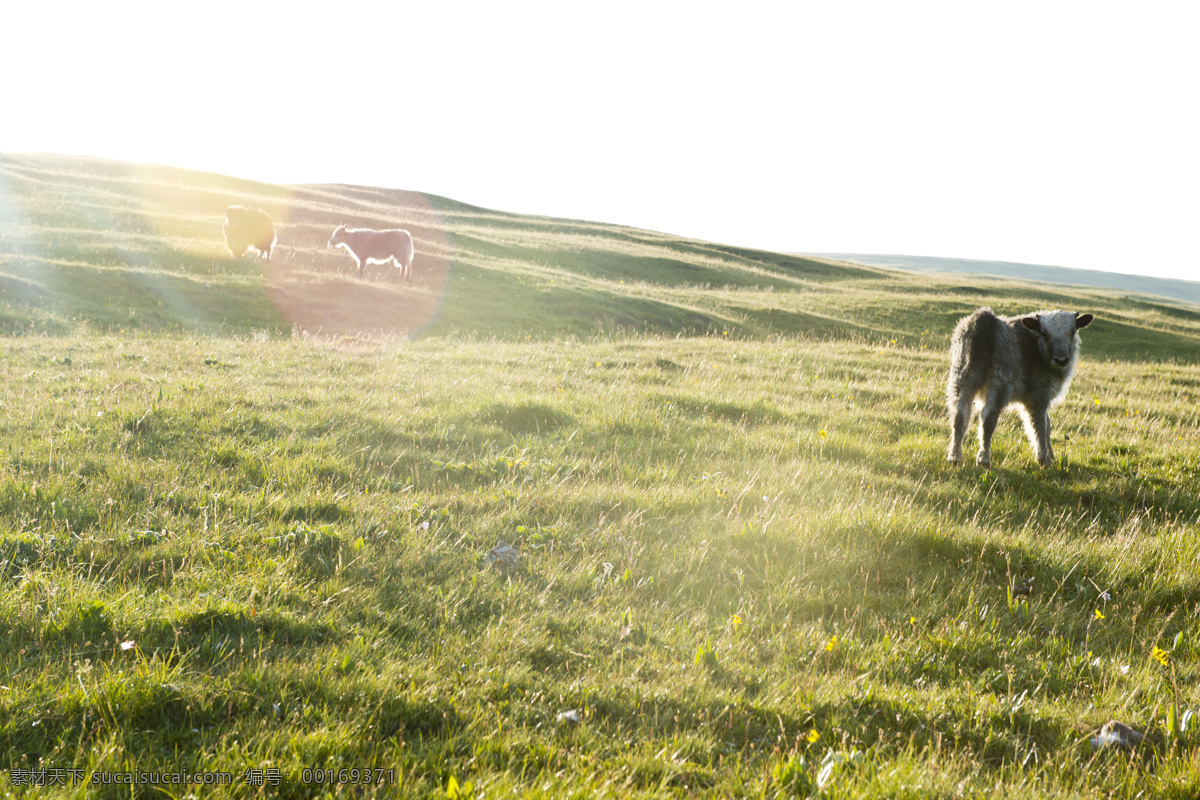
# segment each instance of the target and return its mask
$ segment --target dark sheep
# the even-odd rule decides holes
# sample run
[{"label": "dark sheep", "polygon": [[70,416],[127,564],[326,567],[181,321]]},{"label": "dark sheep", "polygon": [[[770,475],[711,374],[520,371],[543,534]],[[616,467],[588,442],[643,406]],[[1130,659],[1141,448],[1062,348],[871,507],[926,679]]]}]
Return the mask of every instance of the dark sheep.
[{"label": "dark sheep", "polygon": [[1021,415],[1038,464],[1049,467],[1053,462],[1049,409],[1064,398],[1077,366],[1080,343],[1077,331],[1092,322],[1093,315],[1054,310],[1007,318],[998,317],[988,308],[982,308],[959,321],[953,334],[950,351],[951,362],[946,395],[953,430],[947,460],[954,465],[962,464],[962,441],[972,415],[972,406],[981,406],[979,434],[980,446],[975,463],[984,467],[991,466],[990,444],[1001,410],[1012,405]]},{"label": "dark sheep", "polygon": [[259,210],[236,205],[227,208],[225,214],[224,235],[228,248],[235,257],[240,257],[252,248],[258,251],[260,258],[269,260],[272,249],[277,242],[276,233],[272,218],[264,212]]}]

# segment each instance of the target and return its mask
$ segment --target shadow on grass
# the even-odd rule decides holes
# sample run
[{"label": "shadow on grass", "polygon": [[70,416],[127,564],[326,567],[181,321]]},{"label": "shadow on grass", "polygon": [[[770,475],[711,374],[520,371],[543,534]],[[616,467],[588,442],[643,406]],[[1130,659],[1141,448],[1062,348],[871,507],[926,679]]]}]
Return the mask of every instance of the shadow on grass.
[{"label": "shadow on grass", "polygon": [[[58,692],[39,705],[19,709],[0,731],[0,744],[13,762],[35,765],[49,759],[66,768],[86,764],[91,744],[119,740],[132,752],[156,752],[169,761],[172,753],[204,750],[203,737],[208,730],[224,731],[230,724],[248,738],[259,732],[286,728],[299,757],[308,764],[324,763],[334,753],[302,752],[336,747],[338,756],[366,764],[382,739],[436,738],[461,731],[465,722],[450,701],[415,698],[348,671],[335,681],[298,665],[282,674],[265,672],[252,666],[237,676],[237,687],[225,690],[176,678],[177,670],[156,659],[105,672],[88,688]],[[344,738],[327,735],[353,718],[363,729],[348,752]],[[79,763],[66,754],[79,754]],[[155,765],[139,763],[141,770]]]},{"label": "shadow on grass", "polygon": [[1014,467],[995,466],[989,472],[970,465],[955,471],[949,481],[932,482],[917,490],[915,496],[931,509],[948,510],[964,521],[980,514],[1001,514],[1009,525],[1030,525],[1048,530],[1072,530],[1102,535],[1114,533],[1136,516],[1144,522],[1160,522],[1200,515],[1200,497],[1178,485],[1138,469],[1122,469],[1104,464],[1071,464],[1065,468],[1040,468],[1029,462]]},{"label": "shadow on grass", "polygon": [[481,419],[499,426],[511,434],[520,435],[546,433],[568,425],[575,424],[575,419],[570,415],[543,403],[495,403],[482,410]]},{"label": "shadow on grass", "polygon": [[217,663],[229,649],[243,650],[247,647],[261,652],[263,648],[291,647],[299,645],[336,644],[345,638],[337,629],[325,623],[316,624],[275,613],[257,613],[239,608],[209,608],[184,615],[176,620],[159,622],[145,630],[139,638],[138,645],[143,652],[164,654],[176,651],[185,654],[189,662]]},{"label": "shadow on grass", "polygon": [[961,468],[946,464],[941,450],[902,463],[887,457],[889,453],[844,441],[822,443],[818,448],[819,457],[858,469],[868,468],[882,486],[903,484],[916,504],[940,516],[947,516],[960,523],[982,519],[1002,520],[1007,528],[1030,526],[1036,529],[1072,532],[1094,536],[1115,533],[1136,517],[1143,524],[1191,519],[1200,516],[1200,495],[1192,491],[1185,472],[1174,480],[1161,475],[1166,466],[1161,458],[1139,456],[1136,450],[1121,446],[1084,462],[1069,462],[1066,466],[1038,467],[1023,442],[1013,440],[1008,448],[993,451],[993,465],[989,470],[975,466],[969,451]]},{"label": "shadow on grass", "polygon": [[626,693],[604,693],[588,700],[598,725],[614,726],[613,737],[635,740],[667,740],[686,737],[700,730],[749,757],[776,749],[808,748],[807,738],[814,730],[821,737],[815,751],[819,753],[829,747],[856,748],[873,747],[882,758],[931,749],[972,759],[990,770],[999,770],[1024,758],[1034,746],[1042,752],[1053,752],[1075,738],[1075,730],[1054,720],[1039,718],[1018,706],[1000,707],[982,715],[972,704],[953,705],[934,712],[897,699],[868,695],[820,703],[788,714],[745,702],[730,703],[727,698],[691,699],[656,695],[641,700]]},{"label": "shadow on grass", "polygon": [[[1200,497],[1184,487],[1155,476],[1102,464],[1072,464],[1065,469],[1042,469],[1030,463],[1011,468],[1000,466],[987,471],[973,466],[952,468],[939,461],[934,469],[949,472],[930,481],[929,463],[902,466],[912,479],[912,501],[931,515],[965,526],[993,522],[1009,530],[1025,529],[1085,540],[1120,536],[1145,537],[1152,526],[1200,517]],[[1120,566],[1105,562],[1099,555],[1068,564],[1049,561],[1015,546],[1007,546],[1003,558],[995,548],[915,532],[903,539],[914,549],[912,561],[917,570],[921,564],[941,562],[953,568],[983,558],[992,575],[1038,576],[1038,587],[1061,586],[1072,571],[1078,568],[1075,581],[1067,584],[1059,595],[1067,601],[1094,599],[1098,589],[1083,578],[1092,575],[1112,592],[1141,597],[1143,609],[1200,609],[1200,578],[1174,583],[1169,588],[1153,580],[1158,571],[1155,551],[1134,549]],[[895,476],[896,465],[885,465],[844,452],[858,463],[874,464],[880,481]]]}]

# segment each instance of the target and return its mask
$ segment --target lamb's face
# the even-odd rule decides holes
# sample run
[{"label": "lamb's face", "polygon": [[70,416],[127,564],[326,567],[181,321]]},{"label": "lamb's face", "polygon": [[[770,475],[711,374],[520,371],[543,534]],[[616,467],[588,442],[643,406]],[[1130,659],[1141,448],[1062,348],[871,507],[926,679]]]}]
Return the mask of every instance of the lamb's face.
[{"label": "lamb's face", "polygon": [[1039,351],[1044,361],[1056,369],[1063,370],[1069,367],[1076,353],[1077,340],[1076,331],[1090,323],[1093,318],[1090,314],[1082,315],[1072,312],[1060,311],[1040,312],[1033,316],[1020,320],[1024,326],[1038,334]]}]

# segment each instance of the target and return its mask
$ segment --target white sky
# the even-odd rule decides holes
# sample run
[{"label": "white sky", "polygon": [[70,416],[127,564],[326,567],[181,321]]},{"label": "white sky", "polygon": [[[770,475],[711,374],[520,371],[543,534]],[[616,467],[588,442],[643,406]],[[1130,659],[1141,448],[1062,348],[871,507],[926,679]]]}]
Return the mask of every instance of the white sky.
[{"label": "white sky", "polygon": [[546,2],[329,2],[320,13],[304,2],[100,3],[7,3],[2,14],[0,151],[70,153],[191,167],[274,182],[343,182],[419,190],[497,209],[618,223],[773,250],[858,252],[996,259],[1200,279],[1196,233],[1200,215],[1200,4],[1192,2],[875,2],[824,0],[771,3]]}]

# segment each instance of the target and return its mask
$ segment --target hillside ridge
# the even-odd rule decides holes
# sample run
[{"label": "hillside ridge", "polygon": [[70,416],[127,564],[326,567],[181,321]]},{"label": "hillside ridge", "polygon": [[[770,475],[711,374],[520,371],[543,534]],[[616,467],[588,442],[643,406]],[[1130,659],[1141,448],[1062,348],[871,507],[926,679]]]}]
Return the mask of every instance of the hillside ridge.
[{"label": "hillside ridge", "polygon": [[1200,282],[1114,272],[1007,261],[890,254],[806,253],[811,256],[885,268],[922,273],[987,275],[1024,281],[1129,291],[1141,295],[1178,301],[1200,306]]},{"label": "hillside ridge", "polygon": [[[421,192],[344,184],[276,185],[185,169],[69,156],[0,154],[0,333],[68,333],[83,325],[94,331],[172,332],[181,335],[310,335],[360,338],[465,335],[522,340],[634,333],[758,338],[785,336],[945,347],[956,319],[983,304],[1005,313],[1022,313],[1032,301],[1043,307],[1076,307],[1096,313],[1100,323],[1089,337],[1090,353],[1112,357],[1197,359],[1197,311],[1181,303],[1126,297],[1120,290],[1061,286],[1025,280],[907,273],[881,266],[717,244],[631,227],[483,209]],[[328,236],[341,223],[366,227],[402,227],[413,233],[417,252],[411,281],[401,281],[389,267],[369,266],[360,279],[351,257],[326,248]],[[260,208],[275,218],[279,241],[269,262],[231,256],[222,239],[223,209],[234,204]]]}]

